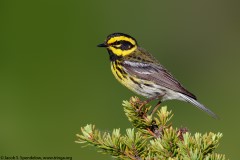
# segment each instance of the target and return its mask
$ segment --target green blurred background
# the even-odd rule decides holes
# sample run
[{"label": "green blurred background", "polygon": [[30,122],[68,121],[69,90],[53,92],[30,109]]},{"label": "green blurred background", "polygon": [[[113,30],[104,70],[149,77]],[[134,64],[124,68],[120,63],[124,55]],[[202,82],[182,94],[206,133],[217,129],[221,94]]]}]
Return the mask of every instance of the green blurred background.
[{"label": "green blurred background", "polygon": [[90,123],[94,124],[103,131],[110,131],[114,128],[123,128],[122,132],[131,125],[125,116],[121,105],[122,101],[128,99],[134,95],[115,80],[110,70],[109,58],[106,51],[95,46],[103,42],[108,34],[115,32],[123,32],[131,35],[137,39],[139,44],[156,56],[159,61],[173,73],[176,78],[182,82],[184,86],[197,95],[200,101],[220,116],[220,120],[213,119],[189,104],[177,101],[164,102],[175,114],[173,121],[175,127],[188,127],[191,132],[222,132],[224,136],[221,141],[217,152],[226,154],[229,159],[239,159],[240,140],[239,135],[240,128],[239,103],[240,77],[239,73],[240,45],[240,18],[239,1],[189,1],[116,1],[108,0],[104,1],[52,0],[10,0],[0,0],[0,124],[1,128],[0,135],[0,155],[45,156],[70,156],[74,159],[113,159],[109,156],[98,153],[91,147],[84,148],[80,145],[75,143],[76,138],[75,134],[80,132],[80,127]]}]

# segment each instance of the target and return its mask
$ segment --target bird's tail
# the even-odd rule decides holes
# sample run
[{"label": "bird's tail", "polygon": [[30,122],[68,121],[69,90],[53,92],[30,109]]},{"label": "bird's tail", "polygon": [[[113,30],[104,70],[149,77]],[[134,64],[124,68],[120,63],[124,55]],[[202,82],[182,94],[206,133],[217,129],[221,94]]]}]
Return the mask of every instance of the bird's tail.
[{"label": "bird's tail", "polygon": [[180,97],[184,99],[186,101],[192,104],[203,111],[204,111],[214,118],[217,119],[218,119],[218,116],[213,112],[202,104],[200,103],[196,100],[186,95],[180,93]]}]

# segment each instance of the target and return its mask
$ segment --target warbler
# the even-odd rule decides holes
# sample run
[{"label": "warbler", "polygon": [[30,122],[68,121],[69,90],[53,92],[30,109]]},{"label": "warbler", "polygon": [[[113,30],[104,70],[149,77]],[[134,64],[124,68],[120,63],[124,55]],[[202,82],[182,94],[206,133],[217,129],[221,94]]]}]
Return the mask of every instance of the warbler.
[{"label": "warbler", "polygon": [[154,112],[161,102],[168,100],[178,100],[188,102],[192,104],[198,108],[208,113],[211,117],[217,118],[216,114],[202,104],[198,102],[196,96],[184,88],[177,79],[175,79],[171,73],[162,65],[148,52],[144,49],[138,46],[136,39],[127,34],[121,33],[114,33],[109,35],[108,35],[104,43],[98,45],[98,47],[105,47],[109,54],[111,65],[111,69],[113,74],[118,81],[132,91],[139,95],[143,96],[147,98],[146,103],[151,101],[157,99],[159,100],[154,110]]}]

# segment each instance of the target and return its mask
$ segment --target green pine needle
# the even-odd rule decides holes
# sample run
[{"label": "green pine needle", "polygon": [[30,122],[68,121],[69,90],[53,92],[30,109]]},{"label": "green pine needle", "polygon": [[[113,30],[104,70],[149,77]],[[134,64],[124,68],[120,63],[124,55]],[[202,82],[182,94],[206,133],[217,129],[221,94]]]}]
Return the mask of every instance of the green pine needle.
[{"label": "green pine needle", "polygon": [[166,106],[162,107],[155,115],[151,115],[148,113],[152,107],[148,105],[142,105],[145,104],[136,97],[132,97],[129,101],[123,101],[124,111],[127,117],[135,129],[126,129],[126,134],[122,135],[120,133],[120,129],[114,129],[112,133],[104,132],[103,133],[96,129],[94,125],[89,124],[81,128],[81,134],[77,134],[78,139],[75,143],[81,143],[98,147],[100,152],[108,154],[117,159],[130,160],[180,160],[226,160],[225,155],[215,153],[214,150],[218,147],[220,138],[222,138],[222,133],[204,133],[206,134],[196,133],[192,136],[186,128],[174,129],[170,122],[173,116],[172,111],[168,111]]}]

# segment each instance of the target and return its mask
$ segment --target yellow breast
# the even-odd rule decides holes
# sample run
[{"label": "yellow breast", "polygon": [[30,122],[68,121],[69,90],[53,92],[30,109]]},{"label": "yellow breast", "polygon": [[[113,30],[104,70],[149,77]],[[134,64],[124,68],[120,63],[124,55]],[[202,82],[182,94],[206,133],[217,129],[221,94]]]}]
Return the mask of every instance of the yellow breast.
[{"label": "yellow breast", "polygon": [[120,62],[115,61],[113,62],[111,62],[111,68],[112,72],[115,77],[121,84],[125,86],[132,91],[136,93],[139,92],[136,90],[139,90],[140,82],[141,84],[140,80],[137,79],[131,75],[127,74],[121,65],[117,64]]},{"label": "yellow breast", "polygon": [[127,76],[125,72],[124,72],[122,67],[116,64],[118,63],[117,61],[113,61],[112,63],[111,61],[111,69],[113,74],[118,81],[122,84],[126,86]]}]

